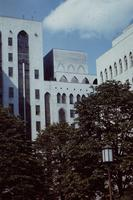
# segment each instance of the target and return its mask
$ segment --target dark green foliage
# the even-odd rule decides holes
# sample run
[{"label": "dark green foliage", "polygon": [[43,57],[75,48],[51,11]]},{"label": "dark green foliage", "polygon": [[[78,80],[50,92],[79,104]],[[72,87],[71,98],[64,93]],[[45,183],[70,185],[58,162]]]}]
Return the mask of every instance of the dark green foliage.
[{"label": "dark green foliage", "polygon": [[67,156],[66,145],[68,148],[69,142],[70,137],[71,139],[72,130],[73,130],[69,125],[65,123],[60,123],[62,124],[55,124],[51,126],[50,126],[41,132],[38,137],[37,140],[36,144],[39,152],[40,152],[40,158],[42,161],[42,165],[44,166],[45,182],[46,188],[45,186],[46,199],[49,200],[55,200],[59,198],[61,198],[61,200],[65,199],[64,192],[63,183],[64,175],[66,171],[66,164]]},{"label": "dark green foliage", "polygon": [[0,108],[0,199],[4,199],[9,200],[7,199],[24,200],[33,200],[37,198],[35,197],[41,194],[41,193],[42,181],[41,183],[42,168],[39,163],[36,156],[36,152],[33,147],[31,141],[26,140],[24,126],[21,120],[11,115],[10,114],[7,110]]},{"label": "dark green foliage", "polygon": [[[108,144],[113,147],[114,161],[112,165],[112,179],[113,191],[115,198],[122,196],[124,191],[133,183],[132,175],[133,173],[133,93],[129,89],[129,85],[124,83],[124,85],[119,82],[111,81],[113,82],[107,82],[101,85],[96,88],[96,92],[85,99],[79,104],[77,106],[77,111],[79,115],[78,121],[79,121],[80,132],[86,137],[86,139],[90,145],[90,148],[95,152],[99,159],[95,160],[96,161],[95,166],[99,172],[100,167],[99,165],[101,158],[100,154],[102,147]],[[95,153],[93,153],[87,158],[91,159],[89,158]],[[102,172],[106,174],[106,171]]]}]

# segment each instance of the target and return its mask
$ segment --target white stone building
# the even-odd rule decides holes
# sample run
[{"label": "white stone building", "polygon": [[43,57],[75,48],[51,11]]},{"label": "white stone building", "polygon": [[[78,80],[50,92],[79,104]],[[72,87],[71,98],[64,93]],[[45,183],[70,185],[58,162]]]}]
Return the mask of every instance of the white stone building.
[{"label": "white stone building", "polygon": [[45,108],[46,126],[50,123],[65,121],[67,121],[71,125],[74,121],[75,116],[74,103],[81,100],[82,97],[86,96],[91,92],[93,91],[93,87],[97,84],[97,81],[96,76],[90,75],[88,75],[87,55],[85,53],[76,51],[70,51],[58,49],[52,49],[44,58],[44,68],[45,80],[44,85],[45,99],[49,100],[48,104],[46,100],[45,102]]},{"label": "white stone building", "polygon": [[[92,91],[92,86],[97,83],[96,76],[92,76],[88,75],[88,67],[86,59],[86,54],[82,52],[75,52],[55,49],[45,56],[43,64],[43,56],[42,23],[31,20],[27,20],[5,17],[0,17],[0,104],[6,107],[10,107],[10,109],[15,115],[19,115],[27,122],[26,125],[28,135],[26,136],[29,138],[35,139],[38,130],[41,129],[50,124],[61,121],[66,121],[72,125],[74,117],[74,103],[82,97]],[[46,60],[49,56],[50,60]]]},{"label": "white stone building", "polygon": [[133,24],[131,25],[125,29],[121,35],[112,41],[112,48],[106,52],[96,60],[98,85],[99,84],[102,84],[101,83],[106,81],[107,80],[119,80],[124,83],[124,82],[129,81],[131,85],[132,83],[133,85]]}]

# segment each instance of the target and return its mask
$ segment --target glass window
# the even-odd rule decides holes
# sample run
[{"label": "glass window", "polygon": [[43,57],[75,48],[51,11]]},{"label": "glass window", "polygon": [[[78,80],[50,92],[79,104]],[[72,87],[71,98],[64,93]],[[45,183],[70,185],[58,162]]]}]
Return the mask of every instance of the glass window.
[{"label": "glass window", "polygon": [[121,74],[123,71],[122,60],[120,58],[119,60],[120,72]]},{"label": "glass window", "polygon": [[8,61],[11,61],[9,62],[13,61],[13,54],[12,53],[8,53]]},{"label": "glass window", "polygon": [[35,79],[39,79],[39,71],[40,70],[36,69],[34,71],[34,77]]},{"label": "glass window", "polygon": [[40,105],[36,105],[36,115],[40,115]]},{"label": "glass window", "polygon": [[73,118],[75,117],[75,110],[70,110],[70,117]]},{"label": "glass window", "polygon": [[126,71],[128,68],[128,64],[127,57],[125,55],[124,57],[125,69]]},{"label": "glass window", "polygon": [[57,95],[57,103],[61,103],[61,94],[59,92]]},{"label": "glass window", "polygon": [[14,104],[10,103],[9,106],[9,112],[12,114],[14,114]]},{"label": "glass window", "polygon": [[14,96],[14,88],[13,87],[9,87],[9,98],[13,98]]},{"label": "glass window", "polygon": [[59,122],[62,123],[66,122],[65,110],[61,108],[59,111]]},{"label": "glass window", "polygon": [[12,38],[10,36],[8,39],[8,46],[12,46],[13,45]]},{"label": "glass window", "polygon": [[40,99],[40,93],[39,89],[35,89],[35,99]]},{"label": "glass window", "polygon": [[63,94],[62,97],[62,103],[64,103],[65,105],[66,101],[66,94]]},{"label": "glass window", "polygon": [[9,67],[8,69],[8,73],[9,77],[13,77],[13,67]]},{"label": "glass window", "polygon": [[39,132],[41,128],[41,122],[40,121],[36,121],[36,131],[38,131]]},{"label": "glass window", "polygon": [[70,104],[73,104],[74,103],[74,99],[72,94],[70,94],[69,98]]}]

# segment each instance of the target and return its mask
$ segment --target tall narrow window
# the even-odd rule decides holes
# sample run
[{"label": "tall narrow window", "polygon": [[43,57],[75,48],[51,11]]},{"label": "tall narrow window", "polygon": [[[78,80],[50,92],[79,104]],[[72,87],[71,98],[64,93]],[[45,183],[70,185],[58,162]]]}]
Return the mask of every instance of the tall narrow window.
[{"label": "tall narrow window", "polygon": [[62,103],[64,103],[65,105],[66,101],[66,94],[63,93],[62,98]]},{"label": "tall narrow window", "polygon": [[57,95],[57,103],[61,103],[61,94],[59,92]]},{"label": "tall narrow window", "polygon": [[73,104],[74,103],[74,99],[73,94],[70,94],[69,98],[70,104]]},{"label": "tall narrow window", "polygon": [[8,39],[8,46],[12,46],[13,45],[12,38],[10,36]]},{"label": "tall narrow window", "polygon": [[40,93],[39,89],[35,89],[35,99],[40,99]]},{"label": "tall narrow window", "polygon": [[31,139],[31,113],[30,96],[30,72],[29,55],[29,40],[28,35],[25,31],[21,31],[18,33],[17,40],[18,58],[18,85],[19,107],[19,113],[23,120],[24,119],[25,119],[27,123],[26,124],[26,133],[28,134],[26,138]]},{"label": "tall narrow window", "polygon": [[36,105],[35,109],[36,107],[36,115],[40,115],[40,105]]},{"label": "tall narrow window", "polygon": [[9,77],[13,77],[13,67],[9,67],[8,69],[8,73]]},{"label": "tall narrow window", "polygon": [[9,98],[13,98],[14,96],[14,88],[13,87],[9,87]]},{"label": "tall narrow window", "polygon": [[110,79],[114,78],[113,77],[112,66],[110,66],[109,69],[110,75]]},{"label": "tall narrow window", "polygon": [[133,55],[131,51],[129,54],[130,66],[131,67],[133,67]]},{"label": "tall narrow window", "polygon": [[46,127],[50,125],[51,121],[50,116],[50,94],[48,92],[46,93],[44,99],[45,97],[45,121]]},{"label": "tall narrow window", "polygon": [[61,123],[66,122],[66,118],[64,109],[61,108],[59,111],[59,122]]},{"label": "tall narrow window", "polygon": [[115,76],[119,75],[118,74],[117,65],[115,61],[114,66]]},{"label": "tall narrow window", "polygon": [[105,80],[107,81],[108,80],[108,76],[107,69],[105,69]]},{"label": "tall narrow window", "polygon": [[120,72],[121,74],[123,72],[122,61],[120,58],[119,60]]},{"label": "tall narrow window", "polygon": [[36,121],[36,131],[39,132],[41,128],[41,122],[40,121]]},{"label": "tall narrow window", "polygon": [[103,73],[101,71],[100,74],[101,83],[103,83]]},{"label": "tall narrow window", "polygon": [[11,62],[13,61],[13,54],[12,53],[8,53],[8,61]]},{"label": "tall narrow window", "polygon": [[34,77],[35,79],[39,79],[39,71],[40,70],[36,69],[34,71]]},{"label": "tall narrow window", "polygon": [[80,102],[81,100],[81,98],[79,94],[77,96],[77,102]]},{"label": "tall narrow window", "polygon": [[125,55],[124,58],[125,70],[129,69],[128,68],[128,64],[127,57]]},{"label": "tall narrow window", "polygon": [[70,110],[70,117],[73,118],[75,117],[75,110]]}]

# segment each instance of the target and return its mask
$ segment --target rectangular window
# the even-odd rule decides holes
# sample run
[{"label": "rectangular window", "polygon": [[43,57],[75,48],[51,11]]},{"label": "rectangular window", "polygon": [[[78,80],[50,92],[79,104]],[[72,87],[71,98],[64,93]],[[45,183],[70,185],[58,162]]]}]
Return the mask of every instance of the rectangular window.
[{"label": "rectangular window", "polygon": [[75,110],[70,110],[70,117],[73,118],[75,117]]},{"label": "rectangular window", "polygon": [[39,89],[35,89],[35,99],[40,99],[40,93]]},{"label": "rectangular window", "polygon": [[34,71],[34,77],[35,79],[39,79],[39,70],[37,69],[35,70]]},{"label": "rectangular window", "polygon": [[9,98],[13,98],[14,96],[14,88],[13,87],[9,87]]},{"label": "rectangular window", "polygon": [[13,77],[13,67],[8,67],[8,73],[9,77]]},{"label": "rectangular window", "polygon": [[13,45],[12,38],[10,36],[8,39],[8,46],[12,46]]},{"label": "rectangular window", "polygon": [[36,105],[36,115],[40,115],[40,105]]},{"label": "rectangular window", "polygon": [[14,104],[10,103],[9,106],[9,112],[12,114],[14,114]]},{"label": "rectangular window", "polygon": [[9,62],[13,61],[13,54],[12,53],[8,53],[8,61],[11,61]]},{"label": "rectangular window", "polygon": [[40,121],[36,121],[36,131],[38,131],[39,132],[41,128],[41,124]]}]

